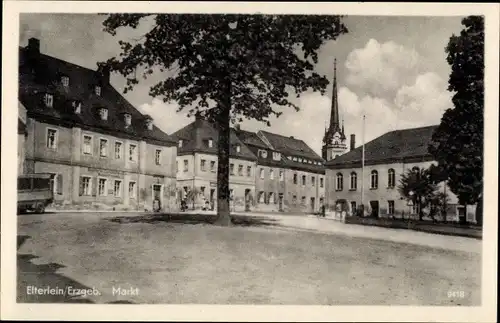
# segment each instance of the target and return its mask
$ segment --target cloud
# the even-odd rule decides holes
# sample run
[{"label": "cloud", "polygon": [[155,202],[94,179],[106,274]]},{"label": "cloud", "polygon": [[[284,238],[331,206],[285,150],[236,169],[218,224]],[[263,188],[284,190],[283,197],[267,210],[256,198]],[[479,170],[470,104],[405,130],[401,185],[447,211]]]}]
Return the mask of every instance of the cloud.
[{"label": "cloud", "polygon": [[348,84],[363,91],[373,96],[377,96],[382,97],[395,91],[403,84],[407,84],[408,80],[414,78],[419,60],[419,55],[415,50],[406,48],[392,41],[381,43],[374,39],[370,39],[363,48],[354,49],[348,56],[345,65],[348,72],[346,80]]},{"label": "cloud", "polygon": [[451,99],[452,93],[448,92],[446,88],[447,86],[446,82],[435,73],[429,72],[420,75],[416,78],[415,83],[409,86],[405,85],[400,88],[397,93],[394,102],[396,106],[407,119],[420,119],[424,118],[427,122],[437,124],[446,109],[453,107]]},{"label": "cloud", "polygon": [[187,116],[187,111],[176,112],[178,105],[175,103],[165,103],[161,100],[154,98],[151,103],[145,103],[139,106],[139,110],[141,113],[150,115],[153,119],[156,126],[168,134],[171,134],[176,131],[180,129],[188,124],[192,121]]}]

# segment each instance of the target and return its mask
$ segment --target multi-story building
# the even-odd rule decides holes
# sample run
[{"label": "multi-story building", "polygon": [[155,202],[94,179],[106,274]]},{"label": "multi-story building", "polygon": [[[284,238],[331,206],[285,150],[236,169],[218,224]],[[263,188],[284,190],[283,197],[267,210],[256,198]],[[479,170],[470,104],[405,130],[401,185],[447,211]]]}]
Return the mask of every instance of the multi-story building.
[{"label": "multi-story building", "polygon": [[245,145],[257,156],[257,171],[255,175],[256,197],[254,205],[255,209],[267,211],[315,212],[319,211],[324,202],[325,186],[323,159],[319,156],[303,141],[292,137],[288,137],[266,131],[250,132],[236,128],[236,132]]},{"label": "multi-story building", "polygon": [[[177,160],[177,185],[183,198],[186,198],[197,207],[204,206],[208,203],[211,208],[216,209],[217,195],[217,176],[218,160],[217,156],[218,132],[211,123],[197,115],[195,121],[172,134],[177,140],[178,149]],[[231,210],[244,210],[246,204],[247,210],[255,191],[255,182],[256,156],[240,140],[231,128],[230,139],[230,167],[229,186],[231,198]]]},{"label": "multi-story building", "polygon": [[97,208],[106,207],[141,209],[152,209],[154,204],[164,210],[174,206],[176,179],[175,173],[176,141],[156,127],[150,117],[142,114],[127,101],[110,83],[109,69],[92,70],[40,53],[40,40],[32,38],[26,47],[19,48],[19,100],[27,111],[26,129],[27,135],[25,146],[26,161],[24,167],[25,171],[31,173],[51,173],[55,175],[54,180],[55,204],[92,205]]},{"label": "multi-story building", "polygon": [[26,128],[26,109],[19,101],[18,106],[18,134],[17,157],[18,165],[17,169],[19,174],[23,174],[25,165],[25,140],[27,135]]},{"label": "multi-story building", "polygon": [[[326,202],[329,208],[334,208],[339,204],[344,205],[350,214],[363,202],[371,216],[390,216],[399,217],[419,214],[418,205],[409,205],[408,201],[399,194],[398,187],[402,175],[410,169],[418,169],[429,168],[431,164],[438,164],[427,150],[436,126],[391,131],[365,144],[365,157],[364,168],[362,168],[362,147],[354,148],[354,142],[351,143],[351,151],[326,162]],[[475,208],[471,206],[466,207],[458,205],[458,199],[444,183],[440,183],[439,190],[448,195],[447,220],[459,220],[459,217],[466,217],[467,222],[475,222]]]}]

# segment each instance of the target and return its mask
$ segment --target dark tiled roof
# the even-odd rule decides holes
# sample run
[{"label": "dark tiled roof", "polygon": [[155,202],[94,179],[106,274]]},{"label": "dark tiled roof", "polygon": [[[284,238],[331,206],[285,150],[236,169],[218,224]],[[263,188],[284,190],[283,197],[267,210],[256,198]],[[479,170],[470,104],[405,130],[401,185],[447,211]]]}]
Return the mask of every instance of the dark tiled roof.
[{"label": "dark tiled roof", "polygon": [[[19,53],[19,99],[26,108],[29,116],[38,119],[43,119],[62,124],[79,126],[85,129],[91,129],[136,139],[143,139],[167,146],[175,145],[175,140],[155,126],[150,131],[146,127],[146,116],[142,114],[133,106],[108,82],[104,80],[100,73],[41,53],[34,56],[30,55],[28,48],[20,48]],[[53,108],[45,107],[42,101],[44,93],[48,91],[54,95]],[[99,118],[97,110],[100,106],[108,109],[108,120],[104,121]],[[75,114],[71,105],[73,100],[79,100],[82,105],[80,114]],[[126,128],[123,113],[129,113],[132,118],[132,125]],[[69,77],[70,86],[64,87],[60,81],[62,75]],[[101,86],[101,95],[97,96],[93,91],[95,85]]]},{"label": "dark tiled roof", "polygon": [[[272,147],[268,146],[264,140],[257,133],[241,130],[236,131],[241,140],[258,156],[258,164],[273,167],[279,167],[318,173],[324,173],[324,166],[311,163],[313,162],[319,162],[323,163],[323,160],[306,144],[301,140],[295,139],[264,131],[259,132],[269,143]],[[288,156],[301,157],[306,160],[312,162],[304,162],[294,161],[287,158]],[[267,157],[265,158],[258,154],[258,149],[266,149],[268,152]],[[273,159],[273,152],[278,152],[282,155],[279,161]]]},{"label": "dark tiled roof", "polygon": [[[216,129],[210,122],[202,119],[198,119],[172,134],[172,137],[176,138],[176,140],[183,140],[182,147],[178,147],[178,155],[183,155],[198,152],[213,154],[217,154],[218,131]],[[234,129],[231,129],[230,138],[230,142],[231,146],[230,155],[231,158],[237,158],[255,161],[257,158],[252,152],[237,136]],[[213,142],[213,147],[208,147],[207,142],[210,138]],[[236,152],[236,145],[240,144],[240,152]]]},{"label": "dark tiled roof", "polygon": [[[424,127],[391,131],[365,144],[365,164],[377,164],[393,162],[418,158],[429,159],[432,157],[428,152],[428,145],[432,139],[432,135],[437,126],[433,125]],[[361,164],[362,156],[362,148],[361,146],[326,163],[327,168],[334,168],[337,166],[347,166],[355,164]]]}]

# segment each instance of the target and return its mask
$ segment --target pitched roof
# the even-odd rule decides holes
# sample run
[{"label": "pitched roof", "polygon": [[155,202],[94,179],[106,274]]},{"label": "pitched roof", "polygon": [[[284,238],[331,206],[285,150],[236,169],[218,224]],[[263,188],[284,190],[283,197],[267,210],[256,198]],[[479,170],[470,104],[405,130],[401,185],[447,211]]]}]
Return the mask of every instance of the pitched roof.
[{"label": "pitched roof", "polygon": [[[258,133],[241,130],[237,130],[237,134],[244,143],[257,154],[259,164],[274,167],[279,167],[318,173],[324,173],[323,159],[316,154],[306,143],[300,140],[265,131],[259,131]],[[271,152],[265,157],[258,154],[258,149],[264,149]],[[274,160],[272,152],[278,152],[282,155],[280,160]],[[288,157],[296,157],[292,159]],[[320,165],[317,164],[319,161]]]},{"label": "pitched roof", "polygon": [[[182,146],[178,148],[178,155],[183,155],[198,152],[213,154],[217,154],[218,131],[208,120],[198,119],[172,134],[172,137],[176,138],[176,140],[183,140]],[[230,153],[230,157],[255,161],[257,158],[252,152],[237,136],[234,129],[231,129],[230,136],[230,142],[231,146]],[[208,147],[207,142],[210,138],[213,143],[213,147]],[[237,152],[236,147],[237,143],[240,147],[240,151]]]},{"label": "pitched roof", "polygon": [[[428,145],[432,139],[432,135],[437,125],[423,127],[398,130],[389,132],[365,144],[365,164],[378,164],[401,161],[417,158],[428,159],[432,159],[432,157],[428,152]],[[327,162],[326,163],[327,168],[333,168],[340,166],[347,166],[355,164],[361,165],[362,155],[362,146],[350,151]]]},{"label": "pitched roof", "polygon": [[[171,137],[155,126],[149,131],[146,126],[146,116],[141,113],[124,98],[108,81],[103,78],[100,72],[82,67],[41,53],[33,55],[28,48],[19,47],[19,100],[27,109],[29,115],[37,119],[43,119],[70,126],[76,125],[86,129],[92,129],[138,140],[142,139],[163,145],[170,146],[176,143]],[[49,108],[43,104],[42,99],[45,92],[50,92],[54,96],[53,107]],[[97,108],[102,108],[108,109],[108,120],[101,120],[98,115]],[[71,104],[75,100],[81,101],[81,114],[75,114]],[[131,114],[132,123],[129,127],[125,127],[124,113]],[[65,87],[61,83],[61,76],[69,77],[69,86]],[[101,87],[101,96],[94,94],[94,88],[97,84]]]}]

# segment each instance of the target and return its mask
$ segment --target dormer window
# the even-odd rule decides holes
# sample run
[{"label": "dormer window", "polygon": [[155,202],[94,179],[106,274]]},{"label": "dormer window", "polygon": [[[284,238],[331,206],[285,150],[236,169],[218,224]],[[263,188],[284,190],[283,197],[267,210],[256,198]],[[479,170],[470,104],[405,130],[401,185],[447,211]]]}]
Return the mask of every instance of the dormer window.
[{"label": "dormer window", "polygon": [[131,124],[131,114],[127,113],[125,113],[124,116],[125,127],[129,127]]},{"label": "dormer window", "polygon": [[267,158],[267,151],[265,150],[259,150],[259,154],[261,158]]},{"label": "dormer window", "polygon": [[99,108],[99,113],[101,120],[107,120],[108,118],[108,109],[106,108]]},{"label": "dormer window", "polygon": [[181,148],[182,148],[183,144],[183,140],[179,140],[178,143],[178,147]]},{"label": "dormer window", "polygon": [[145,123],[146,121],[146,128],[149,130],[153,130],[153,119],[151,117],[147,117]]},{"label": "dormer window", "polygon": [[75,114],[80,114],[81,112],[81,105],[82,105],[80,101],[76,100],[75,100],[72,102],[72,106]]},{"label": "dormer window", "polygon": [[49,93],[45,93],[44,98],[44,103],[46,107],[53,107],[53,94]]},{"label": "dormer window", "polygon": [[212,139],[208,139],[208,142],[207,143],[209,148],[212,148],[213,146],[213,140]]},{"label": "dormer window", "polygon": [[241,151],[241,147],[238,143],[235,147],[236,152],[239,153]]},{"label": "dormer window", "polygon": [[64,87],[69,87],[69,82],[70,80],[68,76],[62,76],[61,78],[61,82]]},{"label": "dormer window", "polygon": [[94,91],[97,96],[101,96],[101,86],[96,85],[94,89]]},{"label": "dormer window", "polygon": [[278,152],[273,152],[273,160],[279,161],[280,159],[281,161],[281,154]]}]

